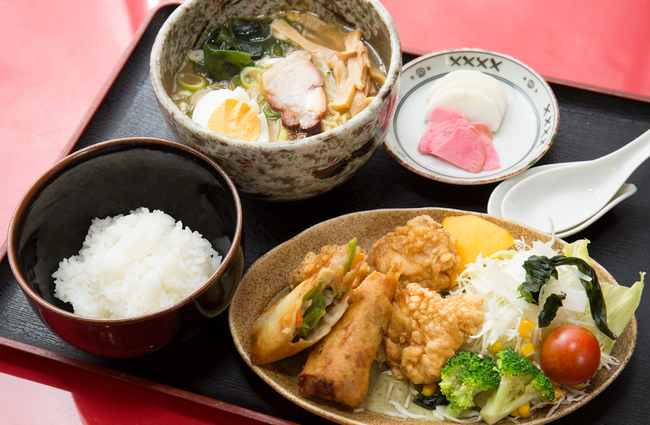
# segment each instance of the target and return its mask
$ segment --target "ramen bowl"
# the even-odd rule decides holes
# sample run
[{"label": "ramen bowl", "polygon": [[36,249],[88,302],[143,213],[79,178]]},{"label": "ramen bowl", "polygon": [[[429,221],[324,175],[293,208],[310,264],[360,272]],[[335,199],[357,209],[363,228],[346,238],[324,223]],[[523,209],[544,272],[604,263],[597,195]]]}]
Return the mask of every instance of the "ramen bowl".
[{"label": "ramen bowl", "polygon": [[[98,356],[114,358],[129,358],[147,354],[173,343],[179,343],[196,334],[228,307],[243,273],[243,253],[242,242],[243,220],[240,200],[234,185],[227,175],[214,161],[185,145],[171,141],[138,138],[113,140],[96,144],[72,154],[57,163],[33,184],[20,201],[11,220],[7,243],[9,263],[18,283],[35,313],[60,338],[79,349]],[[63,301],[54,294],[57,286],[52,274],[59,269],[62,260],[76,256],[89,239],[87,235],[94,219],[126,215],[142,207],[163,212],[190,230],[199,233],[221,257],[221,263],[203,284],[190,285],[191,291],[164,306],[163,301],[155,310],[126,317],[93,317],[77,313],[77,306]],[[118,291],[127,294],[119,300],[130,302],[134,295],[133,286],[116,286],[104,278],[101,295],[115,296]],[[122,276],[124,262],[108,254],[100,257],[110,275]],[[128,250],[129,258],[150,256],[153,271],[169,269],[153,260],[151,251]],[[139,287],[147,286],[150,293],[163,285],[148,286],[146,276],[136,282]],[[172,252],[180,251],[180,245],[162,246]],[[134,268],[127,268],[126,274],[134,272]]]},{"label": "ramen bowl", "polygon": [[188,0],[176,9],[163,25],[155,40],[152,50],[150,67],[152,85],[163,116],[176,139],[210,156],[229,174],[242,194],[252,198],[276,201],[285,201],[309,198],[326,192],[338,186],[354,175],[371,157],[384,140],[393,115],[398,92],[401,67],[401,47],[396,27],[386,9],[377,0],[344,0],[333,2],[322,0],[288,5],[291,9],[314,12],[326,22],[339,20],[347,27],[360,29],[364,39],[375,51],[385,66],[386,78],[373,100],[358,114],[343,124],[321,133],[300,139],[277,142],[251,142],[220,135],[198,124],[178,108],[170,96],[176,76],[191,50],[200,48],[207,38],[211,30],[227,22],[230,17],[246,17],[268,16],[278,7],[288,3],[257,0],[207,2],[200,0]]}]

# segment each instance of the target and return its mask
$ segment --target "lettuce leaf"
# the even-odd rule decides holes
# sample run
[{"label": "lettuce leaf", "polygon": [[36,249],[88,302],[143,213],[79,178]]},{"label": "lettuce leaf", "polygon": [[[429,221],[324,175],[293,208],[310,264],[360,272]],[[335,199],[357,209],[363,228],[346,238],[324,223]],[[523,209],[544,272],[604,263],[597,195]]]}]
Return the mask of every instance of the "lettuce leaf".
[{"label": "lettuce leaf", "polygon": [[[644,281],[645,271],[640,274],[640,280],[630,287],[608,284],[601,285],[601,289],[603,293],[607,307],[607,312],[608,324],[611,330],[618,336],[622,333],[634,314],[640,302],[644,286]],[[614,345],[615,341],[608,338],[599,337],[602,351],[609,355]]]},{"label": "lettuce leaf", "polygon": [[580,258],[588,264],[591,264],[587,246],[591,242],[587,239],[580,239],[570,244],[566,245],[563,250],[563,254],[568,257],[575,257]]}]

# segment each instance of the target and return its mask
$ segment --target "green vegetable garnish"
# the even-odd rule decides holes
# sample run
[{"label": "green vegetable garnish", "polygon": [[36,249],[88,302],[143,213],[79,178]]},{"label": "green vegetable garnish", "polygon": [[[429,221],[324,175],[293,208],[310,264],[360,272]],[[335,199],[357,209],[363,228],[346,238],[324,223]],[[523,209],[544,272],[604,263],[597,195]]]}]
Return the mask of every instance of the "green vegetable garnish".
[{"label": "green vegetable garnish", "polygon": [[588,244],[591,242],[587,239],[581,239],[566,245],[563,249],[563,254],[568,257],[577,257],[583,259],[587,264],[591,264],[590,262],[591,260],[588,253]]},{"label": "green vegetable garnish", "polygon": [[268,104],[263,108],[263,112],[268,119],[276,120],[277,119],[281,118],[281,112],[278,111],[274,109]]},{"label": "green vegetable garnish", "polygon": [[258,68],[249,66],[244,68],[240,73],[241,82],[245,89],[251,88],[259,86],[262,72],[262,70]]},{"label": "green vegetable garnish", "polygon": [[321,317],[325,315],[326,311],[325,310],[326,303],[318,286],[316,286],[316,290],[313,294],[311,305],[306,309],[300,329],[298,333],[297,337],[303,338],[306,337],[307,333],[315,327]]},{"label": "green vegetable garnish", "polygon": [[443,405],[448,403],[444,395],[438,395],[426,396],[421,393],[419,393],[411,400],[416,404],[426,409],[431,410],[435,410],[436,406]]},{"label": "green vegetable garnish", "polygon": [[188,54],[188,59],[192,62],[202,62],[204,59],[204,51],[200,49],[195,49],[197,50],[190,51]]},{"label": "green vegetable garnish", "polygon": [[563,293],[559,294],[552,293],[546,300],[543,309],[539,312],[538,317],[538,327],[544,327],[549,326],[556,315],[558,310],[562,305],[562,301],[566,298],[566,294]]},{"label": "green vegetable garnish", "polygon": [[497,365],[489,356],[485,356],[471,351],[461,350],[448,360],[445,365],[440,371],[441,375],[440,390],[445,396],[449,402],[449,406],[453,409],[458,410],[458,412],[447,412],[456,417],[460,411],[472,408],[475,404],[474,397],[481,392],[497,388],[500,382],[500,376],[497,370]]},{"label": "green vegetable garnish", "polygon": [[512,347],[497,351],[496,360],[500,381],[498,387],[488,399],[480,412],[484,422],[488,424],[494,424],[531,400],[538,399],[543,402],[551,402],[554,398],[554,390],[552,382],[532,361],[519,354]]},{"label": "green vegetable garnish", "polygon": [[209,78],[210,74],[206,66],[204,61],[200,61],[202,62],[193,62],[192,65],[192,72],[205,78]]},{"label": "green vegetable garnish", "polygon": [[310,289],[303,295],[303,302],[312,299],[315,293],[320,291],[320,286],[321,282],[317,282],[319,283],[315,285]]},{"label": "green vegetable garnish", "polygon": [[268,18],[246,19],[248,18],[232,18],[225,24],[215,29],[210,35],[206,41],[206,43],[217,47],[222,50],[227,50],[245,52],[249,53],[254,60],[260,59],[264,56],[285,56],[287,48],[287,42],[273,37],[270,25],[272,21]]},{"label": "green vegetable garnish", "polygon": [[192,91],[196,91],[203,88],[207,86],[207,80],[204,78],[198,75],[190,73],[179,73],[177,77],[177,81],[180,86],[185,89]]},{"label": "green vegetable garnish", "polygon": [[[635,283],[630,287],[619,285],[602,285],[602,291],[608,306],[608,325],[616,335],[620,335],[623,331],[639,306],[644,287],[644,283],[645,271],[640,274],[640,280]],[[602,341],[598,334],[601,345],[602,351],[609,354],[614,345],[615,341],[610,339]]]},{"label": "green vegetable garnish", "polygon": [[238,75],[245,66],[251,62],[251,57],[250,53],[228,50],[221,50],[215,46],[207,43],[203,45],[203,50],[205,54],[205,65],[213,79],[219,81],[228,80],[234,76]]},{"label": "green vegetable garnish", "polygon": [[357,239],[356,237],[349,241],[348,246],[349,251],[348,260],[346,261],[345,268],[345,273],[349,272],[350,268],[355,256],[356,250]]},{"label": "green vegetable garnish", "polygon": [[[611,339],[617,339],[607,324],[607,314],[604,296],[594,269],[583,259],[576,257],[567,257],[563,255],[557,255],[549,259],[544,256],[532,256],[522,265],[526,271],[526,280],[518,288],[522,297],[531,303],[538,305],[541,288],[553,277],[557,279],[558,275],[556,267],[564,265],[577,267],[580,272],[590,277],[591,281],[580,279],[589,301],[592,316],[599,330]],[[543,327],[542,322],[550,324],[555,314],[550,317],[551,307],[547,309],[545,305],[540,315],[545,314],[543,318],[538,317],[538,326]],[[555,298],[551,303],[558,303]],[[546,304],[550,302],[548,298]]]}]

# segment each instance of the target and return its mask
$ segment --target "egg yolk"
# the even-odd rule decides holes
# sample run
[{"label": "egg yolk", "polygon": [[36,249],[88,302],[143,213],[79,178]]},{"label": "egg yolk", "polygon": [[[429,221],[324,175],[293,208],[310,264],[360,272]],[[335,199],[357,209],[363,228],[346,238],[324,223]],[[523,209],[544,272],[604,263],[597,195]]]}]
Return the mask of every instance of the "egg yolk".
[{"label": "egg yolk", "polygon": [[261,127],[258,116],[252,108],[246,103],[240,100],[228,98],[212,113],[206,127],[211,130],[226,136],[242,140],[255,141],[259,139],[261,132]]}]

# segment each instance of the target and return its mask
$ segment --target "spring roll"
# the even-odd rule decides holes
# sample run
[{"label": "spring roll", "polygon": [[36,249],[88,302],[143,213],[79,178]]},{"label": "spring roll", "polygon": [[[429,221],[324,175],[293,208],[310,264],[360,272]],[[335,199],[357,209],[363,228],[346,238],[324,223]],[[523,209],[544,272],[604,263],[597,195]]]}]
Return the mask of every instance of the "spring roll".
[{"label": "spring roll", "polygon": [[358,284],[359,274],[366,253],[356,245],[356,238],[348,244],[336,247],[328,261],[294,288],[291,292],[271,305],[253,322],[251,329],[252,363],[259,365],[274,362],[293,355],[317,342],[327,334],[347,309],[350,290]]},{"label": "spring roll", "polygon": [[392,299],[397,286],[399,274],[392,270],[386,275],[376,271],[369,275],[350,295],[349,307],[328,335],[312,347],[304,368],[298,377],[298,390],[305,395],[313,395],[324,399],[331,400],[355,407],[361,404],[368,389],[370,372],[374,356],[382,340],[392,314]]}]

